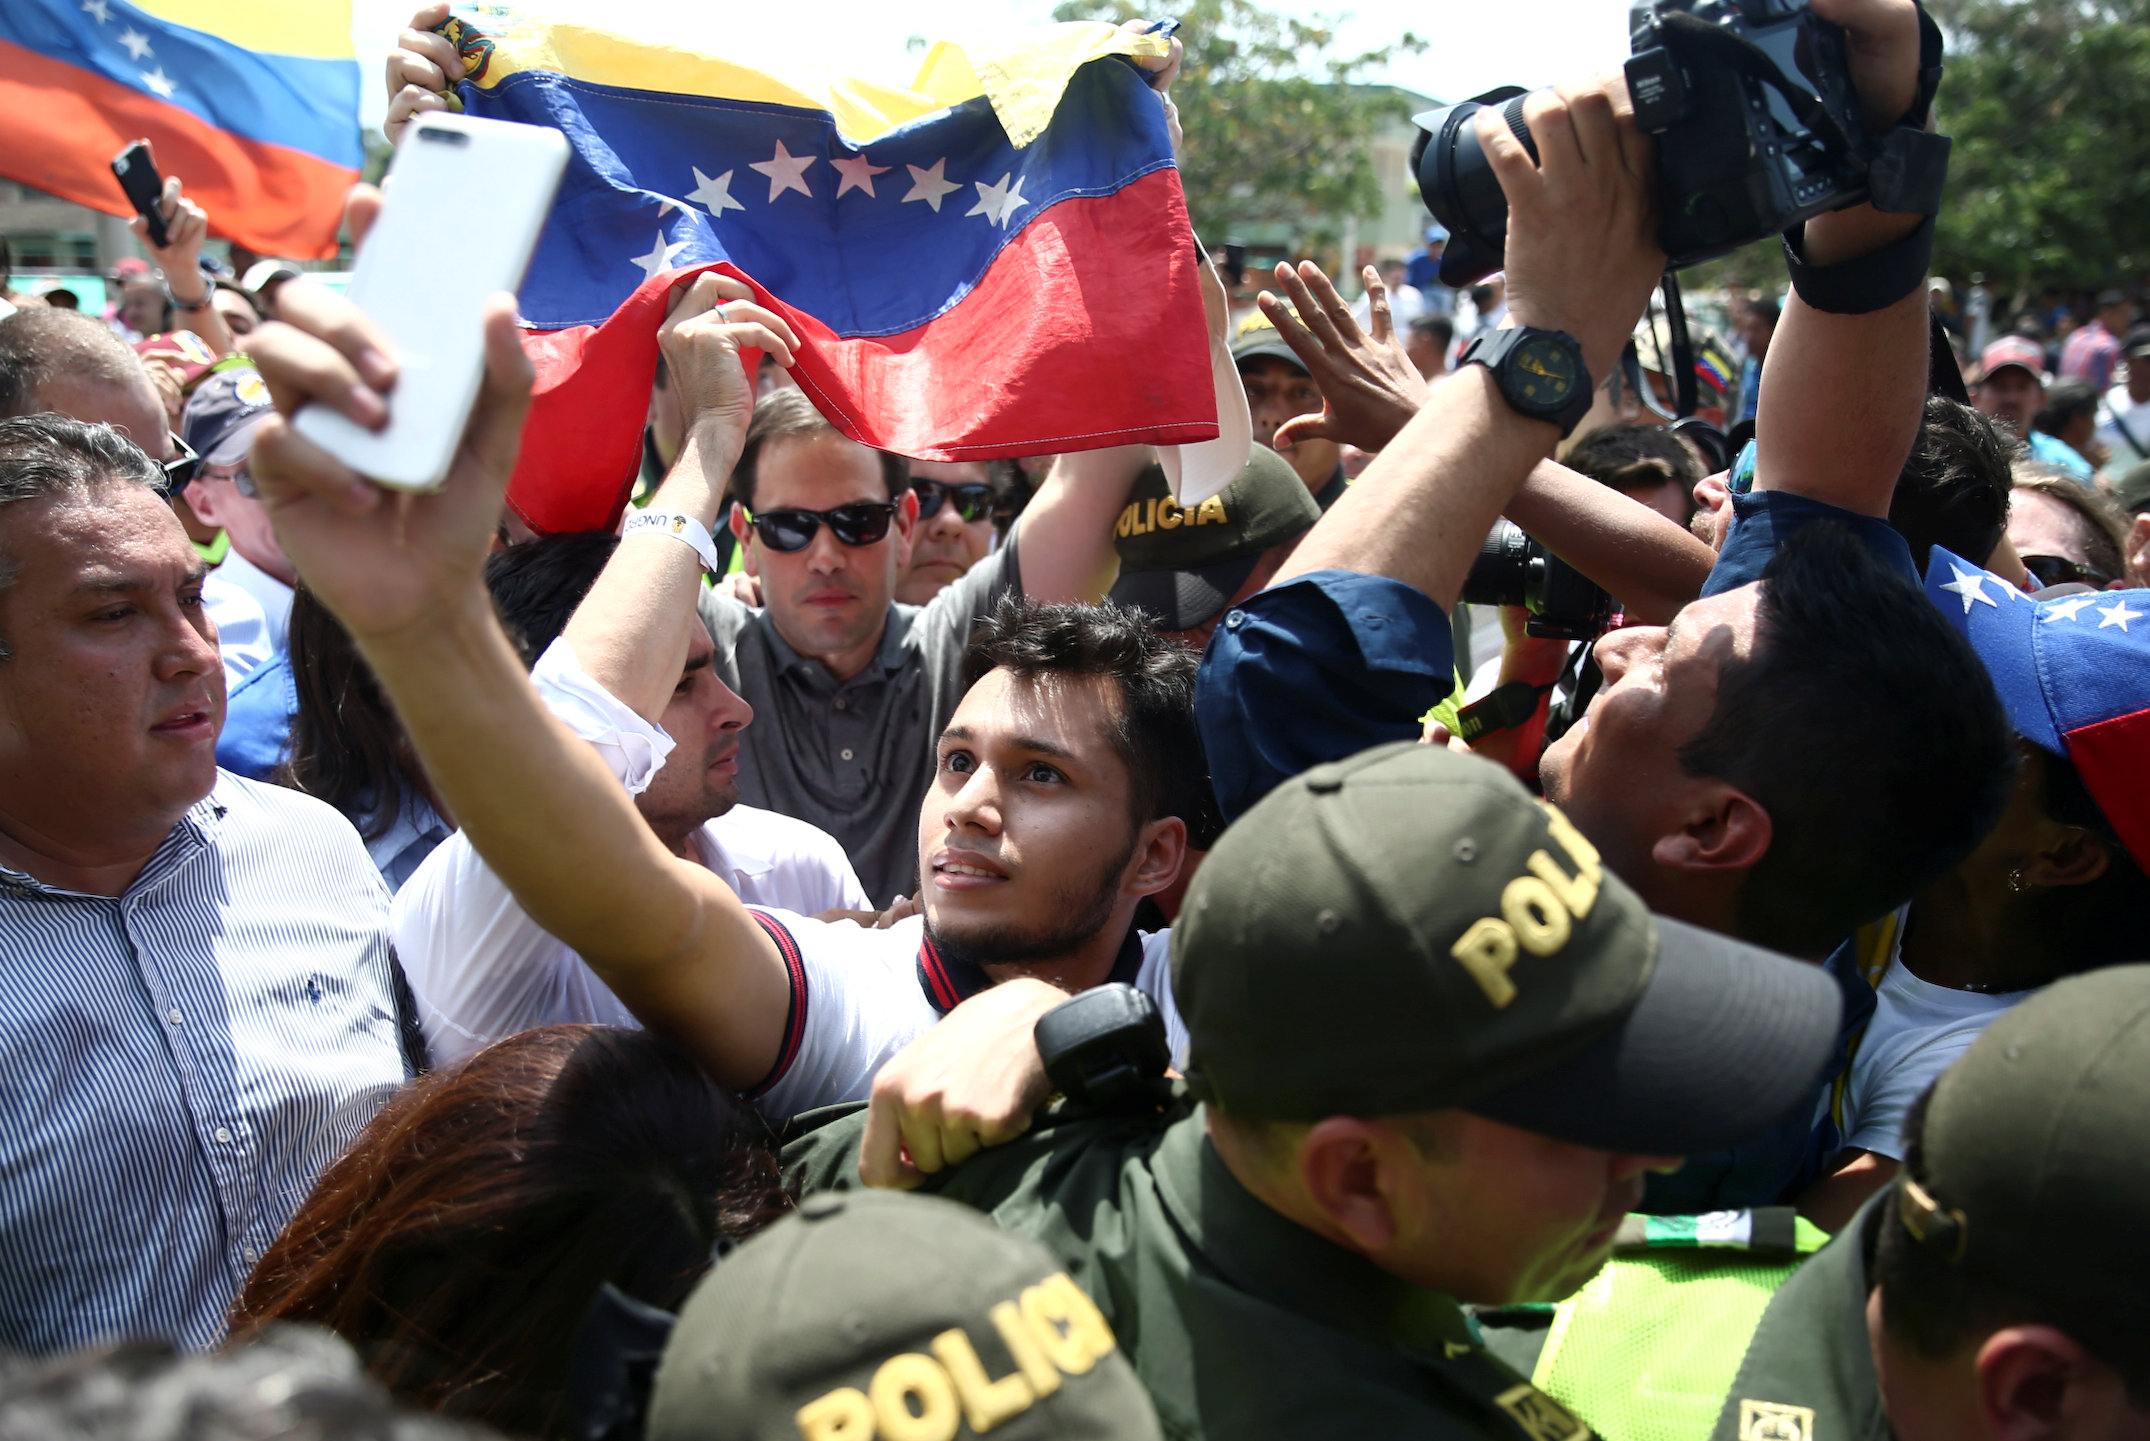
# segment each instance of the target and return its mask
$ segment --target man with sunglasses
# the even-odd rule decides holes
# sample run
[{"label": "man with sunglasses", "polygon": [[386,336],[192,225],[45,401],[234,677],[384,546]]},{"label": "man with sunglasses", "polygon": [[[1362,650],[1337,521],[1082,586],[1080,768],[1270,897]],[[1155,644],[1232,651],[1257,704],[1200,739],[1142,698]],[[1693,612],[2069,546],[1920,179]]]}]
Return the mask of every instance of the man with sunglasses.
[{"label": "man with sunglasses", "polygon": [[[973,627],[1005,594],[1052,602],[1100,600],[1113,572],[1112,524],[1148,451],[1135,447],[1063,456],[1005,543],[922,606],[900,602],[897,587],[920,540],[922,502],[902,459],[861,445],[837,431],[799,390],[786,387],[756,404],[730,478],[731,526],[763,597],[758,610],[712,590],[701,593],[701,614],[716,644],[718,673],[760,718],[741,736],[740,793],[746,803],[804,820],[836,836],[876,905],[910,893],[919,885],[913,819],[934,777],[934,745],[964,689],[961,661]],[[672,379],[689,396],[706,387],[682,356],[672,363]],[[977,495],[961,491],[939,505],[940,515],[977,510]]]},{"label": "man with sunglasses", "polygon": [[1006,487],[996,471],[1006,462],[911,462],[911,492],[917,497],[919,509],[912,554],[896,590],[899,603],[924,606],[944,589],[962,577],[995,549],[997,507]]}]

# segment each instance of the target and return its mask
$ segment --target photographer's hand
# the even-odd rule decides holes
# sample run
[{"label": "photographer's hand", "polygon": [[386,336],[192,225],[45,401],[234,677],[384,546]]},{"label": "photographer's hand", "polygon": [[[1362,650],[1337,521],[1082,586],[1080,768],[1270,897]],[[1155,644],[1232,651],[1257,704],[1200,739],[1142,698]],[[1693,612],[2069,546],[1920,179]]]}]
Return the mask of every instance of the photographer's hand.
[{"label": "photographer's hand", "polygon": [[1608,375],[1664,268],[1666,258],[1657,243],[1652,145],[1636,127],[1624,79],[1615,72],[1529,96],[1523,113],[1540,156],[1537,164],[1503,121],[1498,107],[1487,107],[1474,116],[1477,136],[1509,202],[1506,265],[1508,317],[1516,324],[1566,331],[1580,342],[1593,379]]},{"label": "photographer's hand", "polygon": [[419,10],[399,37],[397,49],[389,53],[385,72],[389,104],[381,129],[392,145],[399,142],[403,129],[419,114],[434,111],[461,111],[461,102],[453,88],[464,76],[467,68],[455,45],[434,29],[450,16],[450,4],[438,0]]},{"label": "photographer's hand", "polygon": [[[1813,0],[1813,13],[1844,28],[1853,84],[1868,130],[1878,137],[1894,127],[1903,117],[1917,94],[1920,44],[1918,13],[1914,0]],[[1918,215],[1886,213],[1864,204],[1814,217],[1804,227],[1803,250],[1809,264],[1831,265],[1872,253],[1906,236],[1926,218]]]},{"label": "photographer's hand", "polygon": [[1257,299],[1262,311],[1307,367],[1325,402],[1322,413],[1289,419],[1278,430],[1275,443],[1280,447],[1308,438],[1331,439],[1375,452],[1390,442],[1425,402],[1429,390],[1394,335],[1387,293],[1373,266],[1366,267],[1363,277],[1371,304],[1371,334],[1363,331],[1327,276],[1311,261],[1296,268],[1279,263],[1274,274],[1291,305],[1265,290]]}]

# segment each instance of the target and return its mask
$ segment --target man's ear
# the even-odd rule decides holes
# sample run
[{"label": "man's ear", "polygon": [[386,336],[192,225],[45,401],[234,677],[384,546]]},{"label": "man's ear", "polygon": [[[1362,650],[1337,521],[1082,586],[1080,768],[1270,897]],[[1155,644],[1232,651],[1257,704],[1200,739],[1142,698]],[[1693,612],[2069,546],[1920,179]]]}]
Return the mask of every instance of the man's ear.
[{"label": "man's ear", "polygon": [[728,515],[728,525],[738,545],[742,559],[742,566],[746,573],[758,577],[758,557],[745,507],[735,502],[730,508]]},{"label": "man's ear", "polygon": [[195,517],[204,525],[222,529],[227,522],[218,514],[217,503],[220,496],[216,489],[217,482],[205,475],[198,474],[181,493],[181,497]]},{"label": "man's ear", "polygon": [[915,544],[919,505],[917,492],[906,486],[898,499],[895,519],[898,536],[897,566],[899,574],[907,567]]},{"label": "man's ear", "polygon": [[1724,782],[1712,782],[1703,787],[1680,828],[1659,837],[1652,849],[1653,860],[1669,869],[1695,871],[1745,870],[1757,865],[1771,843],[1773,828],[1769,813],[1750,796]]},{"label": "man's ear", "polygon": [[2058,1328],[2040,1325],[2003,1327],[1981,1342],[1975,1361],[1979,1405],[1989,1434],[2001,1441],[2056,1441],[2070,1437],[2127,1434],[2131,1416],[2139,1417],[2118,1374]]},{"label": "man's ear", "polygon": [[1184,821],[1176,816],[1147,823],[1140,832],[1124,886],[1138,896],[1155,895],[1167,889],[1177,880],[1187,854],[1187,829]]},{"label": "man's ear", "polygon": [[1301,1182],[1313,1206],[1364,1254],[1379,1254],[1395,1242],[1398,1232],[1387,1173],[1396,1162],[1395,1152],[1411,1143],[1393,1128],[1355,1117],[1329,1117],[1313,1125],[1302,1144],[1297,1164]]},{"label": "man's ear", "polygon": [[2057,837],[2033,855],[2020,869],[2023,885],[2030,886],[2064,887],[2089,884],[2102,876],[2110,865],[2111,855],[2103,839],[2080,827],[2061,827]]}]

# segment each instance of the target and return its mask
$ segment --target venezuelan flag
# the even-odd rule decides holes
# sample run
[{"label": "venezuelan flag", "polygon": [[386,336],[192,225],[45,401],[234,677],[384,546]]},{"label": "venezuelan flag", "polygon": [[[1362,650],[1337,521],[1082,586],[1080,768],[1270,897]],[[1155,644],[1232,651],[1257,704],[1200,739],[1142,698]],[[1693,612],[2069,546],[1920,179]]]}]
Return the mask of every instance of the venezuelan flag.
[{"label": "venezuelan flag", "polygon": [[459,92],[468,113],[560,128],[573,146],[568,172],[519,299],[537,363],[540,389],[510,501],[535,528],[552,531],[609,525],[631,486],[664,304],[680,277],[713,264],[749,281],[803,338],[793,375],[829,420],[858,441],[916,458],[942,460],[1052,453],[1126,443],[1181,444],[1217,435],[1217,408],[1191,229],[1162,108],[1130,56],[1164,54],[1168,40],[1089,23],[1046,28],[1026,43],[989,55],[936,46],[910,89],[847,81],[812,85],[678,49],[557,22],[487,36],[449,22],[470,71]]},{"label": "venezuelan flag", "polygon": [[0,174],[110,214],[133,213],[109,168],[114,157],[135,138],[151,139],[161,172],[178,175],[209,213],[213,231],[260,252],[302,258],[332,256],[345,194],[360,170],[359,77],[344,0],[0,0]]}]

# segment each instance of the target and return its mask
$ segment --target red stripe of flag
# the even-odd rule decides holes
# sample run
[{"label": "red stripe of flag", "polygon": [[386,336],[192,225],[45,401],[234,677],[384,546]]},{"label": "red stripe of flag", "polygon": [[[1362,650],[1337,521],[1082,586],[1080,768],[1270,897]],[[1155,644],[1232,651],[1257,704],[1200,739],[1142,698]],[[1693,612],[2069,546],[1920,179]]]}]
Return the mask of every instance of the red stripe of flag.
[{"label": "red stripe of flag", "polygon": [[[995,257],[977,286],[940,317],[898,336],[848,340],[755,286],[759,301],[789,319],[803,344],[792,374],[823,414],[844,433],[865,444],[919,459],[944,460],[1056,453],[1126,443],[1181,444],[1217,435],[1206,331],[1194,255],[1174,238],[1189,234],[1177,173],[1165,169],[1139,179],[1110,196],[1062,201],[1034,219]],[[526,334],[525,344],[538,370],[538,391],[509,494],[510,504],[532,528],[544,533],[612,528],[632,487],[657,355],[656,333],[675,285],[709,267],[746,278],[728,264],[676,272],[647,281],[601,326]],[[1118,427],[1100,428],[1099,415],[1122,417]]]},{"label": "red stripe of flag", "polygon": [[2150,709],[2086,725],[2064,733],[2069,756],[2098,806],[2140,868],[2150,872]]},{"label": "red stripe of flag", "polygon": [[182,176],[189,191],[208,211],[214,231],[256,251],[292,258],[331,258],[337,253],[336,234],[347,192],[358,173],[286,147],[248,140],[213,127],[191,113],[77,67],[0,40],[0,114],[5,116],[9,143],[0,149],[0,174],[58,196],[116,216],[133,214],[108,166],[124,146],[146,136],[152,140],[161,172]]}]

